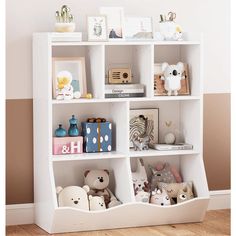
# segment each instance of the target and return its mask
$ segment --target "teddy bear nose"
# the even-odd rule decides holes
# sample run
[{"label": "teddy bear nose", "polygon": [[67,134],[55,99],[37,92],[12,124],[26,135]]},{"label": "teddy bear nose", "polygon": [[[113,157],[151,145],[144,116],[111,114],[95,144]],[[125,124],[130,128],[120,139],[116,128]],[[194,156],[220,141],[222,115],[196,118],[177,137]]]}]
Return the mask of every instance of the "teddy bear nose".
[{"label": "teddy bear nose", "polygon": [[140,187],[141,187],[141,184],[137,185]]},{"label": "teddy bear nose", "polygon": [[103,178],[100,178],[99,181],[102,182],[103,182]]},{"label": "teddy bear nose", "polygon": [[175,70],[173,70],[173,75],[176,76],[177,75],[177,71]]},{"label": "teddy bear nose", "polygon": [[164,204],[165,203],[161,203],[162,207]]},{"label": "teddy bear nose", "polygon": [[78,204],[78,201],[74,201],[75,204]]}]

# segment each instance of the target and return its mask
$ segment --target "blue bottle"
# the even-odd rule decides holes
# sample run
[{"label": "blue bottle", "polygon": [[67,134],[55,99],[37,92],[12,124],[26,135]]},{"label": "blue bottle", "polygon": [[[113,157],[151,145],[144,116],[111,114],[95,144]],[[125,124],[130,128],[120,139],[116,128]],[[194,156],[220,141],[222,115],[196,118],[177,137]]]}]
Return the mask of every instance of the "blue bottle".
[{"label": "blue bottle", "polygon": [[68,130],[68,135],[72,137],[79,136],[79,130],[77,125],[78,121],[73,114],[72,117],[69,121],[70,125],[70,126]]},{"label": "blue bottle", "polygon": [[65,129],[63,127],[62,129],[62,124],[59,124],[59,129],[58,127],[55,131],[55,136],[58,137],[65,137],[67,133]]}]

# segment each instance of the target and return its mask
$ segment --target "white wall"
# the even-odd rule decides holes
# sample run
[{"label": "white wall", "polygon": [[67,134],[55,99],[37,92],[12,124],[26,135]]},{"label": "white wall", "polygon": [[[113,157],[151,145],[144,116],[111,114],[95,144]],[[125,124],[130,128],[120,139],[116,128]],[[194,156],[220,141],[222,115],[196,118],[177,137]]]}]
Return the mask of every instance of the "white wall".
[{"label": "white wall", "polygon": [[6,0],[6,70],[7,80],[6,84],[7,88],[6,93],[7,99],[15,99],[32,98],[32,32],[53,31],[54,21],[54,13],[61,5],[65,4],[69,5],[72,10],[72,14],[74,14],[77,25],[77,31],[86,31],[86,15],[95,15],[99,13],[98,7],[103,6],[123,6],[125,11],[125,15],[150,16],[154,17],[155,28],[157,29],[159,15],[173,11],[177,13],[177,22],[182,25],[184,31],[195,32],[204,32],[205,36],[205,53],[204,58],[205,62],[204,93],[230,93],[230,75],[229,71],[230,55],[230,43],[229,39],[230,29],[230,0],[202,0],[198,1],[194,0],[138,0],[119,0],[114,1],[108,0],[46,0]]}]

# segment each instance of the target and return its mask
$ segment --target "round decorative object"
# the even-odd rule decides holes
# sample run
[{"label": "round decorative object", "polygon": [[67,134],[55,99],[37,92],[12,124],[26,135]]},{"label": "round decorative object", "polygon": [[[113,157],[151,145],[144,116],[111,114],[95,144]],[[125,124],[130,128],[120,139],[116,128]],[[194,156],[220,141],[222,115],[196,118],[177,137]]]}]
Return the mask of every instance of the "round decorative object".
[{"label": "round decorative object", "polygon": [[59,124],[59,129],[58,127],[55,131],[55,136],[58,137],[65,137],[67,133],[65,129],[63,127],[62,129],[62,124]]},{"label": "round decorative object", "polygon": [[172,133],[168,133],[166,134],[164,140],[165,138],[165,143],[168,144],[174,144],[176,138],[174,134]]},{"label": "round decorative object", "polygon": [[85,98],[90,99],[92,98],[92,94],[91,93],[87,93],[85,96]]},{"label": "round decorative object", "polygon": [[81,93],[79,91],[75,91],[74,93],[74,97],[75,99],[79,99],[81,97]]}]

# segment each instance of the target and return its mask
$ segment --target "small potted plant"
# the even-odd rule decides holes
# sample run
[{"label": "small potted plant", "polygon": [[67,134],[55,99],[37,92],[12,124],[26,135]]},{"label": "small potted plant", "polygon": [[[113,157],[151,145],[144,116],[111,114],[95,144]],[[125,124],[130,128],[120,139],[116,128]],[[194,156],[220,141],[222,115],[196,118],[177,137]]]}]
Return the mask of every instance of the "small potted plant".
[{"label": "small potted plant", "polygon": [[70,9],[67,5],[63,5],[61,8],[61,11],[56,11],[56,19],[55,28],[56,32],[74,32],[75,28],[74,18],[72,14],[70,14]]}]

